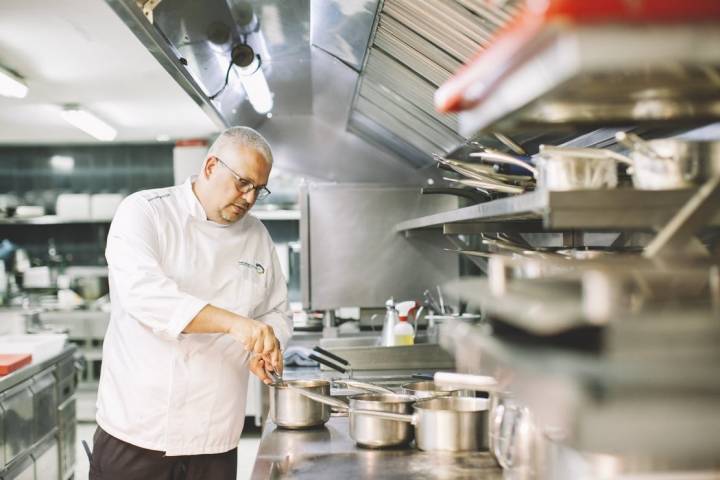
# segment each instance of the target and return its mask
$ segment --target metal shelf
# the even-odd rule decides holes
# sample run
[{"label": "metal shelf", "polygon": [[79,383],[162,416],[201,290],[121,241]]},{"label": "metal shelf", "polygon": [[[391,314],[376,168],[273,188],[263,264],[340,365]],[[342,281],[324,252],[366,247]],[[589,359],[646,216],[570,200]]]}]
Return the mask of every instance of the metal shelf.
[{"label": "metal shelf", "polygon": [[[616,25],[601,27],[572,27],[551,29],[535,37],[498,69],[499,81],[486,83],[484,91],[473,94],[484,99],[475,107],[460,113],[460,133],[467,136],[496,131],[512,136],[518,133],[558,131],[562,133],[581,128],[636,124],[667,124],[667,120],[696,125],[707,123],[717,117],[718,93],[713,79],[720,60],[720,54],[709,46],[720,41],[720,32],[714,24],[702,25],[654,26],[641,29]],[[677,71],[668,69],[669,64],[681,66]]]},{"label": "metal shelf", "polygon": [[[109,224],[113,219],[73,218],[62,217],[55,215],[44,215],[44,216],[21,218],[4,218],[0,219],[0,225],[51,225],[74,224]],[[300,210],[257,210],[250,213],[257,218],[264,221],[291,221],[300,220]]]},{"label": "metal shelf", "polygon": [[44,215],[44,216],[21,218],[4,218],[0,219],[0,225],[45,225],[68,224],[103,224],[110,223],[111,219],[74,218],[60,217],[56,215]]},{"label": "metal shelf", "polygon": [[[462,233],[456,224],[488,224],[489,228],[499,223],[511,230],[516,223],[520,232],[525,226],[535,231],[540,220],[545,230],[557,230],[580,229],[617,231],[622,230],[647,230],[662,227],[691,196],[696,190],[644,191],[629,189],[616,190],[556,192],[536,191],[400,222],[395,227],[397,233],[423,229],[443,228],[446,233]],[[720,226],[720,215],[716,215],[710,226]]]},{"label": "metal shelf", "polygon": [[[717,340],[720,330],[713,320],[679,311],[662,319],[650,318],[619,319],[601,335],[610,341],[630,336],[630,340],[613,352],[580,352],[537,343],[517,342],[495,336],[487,326],[475,326],[459,320],[448,320],[441,327],[441,345],[454,353],[458,370],[493,376],[533,413],[537,425],[565,432],[564,443],[577,450],[612,452],[653,456],[684,455],[715,458],[720,439],[715,427],[707,424],[707,411],[714,411],[720,389],[718,370],[720,359],[714,345],[709,344],[699,353],[695,347],[699,336],[704,335]],[[677,443],[666,441],[675,434],[686,439],[678,451]],[[653,323],[658,328],[648,329],[648,325],[636,325],[637,321]],[[690,324],[677,329],[679,316]],[[672,415],[662,415],[663,421],[658,424],[657,415],[668,410]],[[673,351],[679,341],[682,352]],[[695,408],[679,408],[689,402]]]}]

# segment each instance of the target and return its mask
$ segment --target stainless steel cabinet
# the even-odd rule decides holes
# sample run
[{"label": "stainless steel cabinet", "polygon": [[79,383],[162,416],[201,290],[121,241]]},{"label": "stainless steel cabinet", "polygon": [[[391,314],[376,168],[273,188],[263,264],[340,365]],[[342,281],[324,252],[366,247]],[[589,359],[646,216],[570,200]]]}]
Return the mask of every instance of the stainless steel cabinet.
[{"label": "stainless steel cabinet", "polygon": [[73,397],[68,399],[58,407],[59,441],[60,469],[62,479],[66,479],[70,477],[74,470],[76,458],[76,452],[75,448],[76,438],[76,399]]},{"label": "stainless steel cabinet", "polygon": [[58,442],[55,437],[51,437],[49,440],[37,447],[33,455],[35,466],[35,478],[38,480],[59,480],[59,462],[58,457],[59,453]]},{"label": "stainless steel cabinet", "polygon": [[33,411],[34,407],[31,388],[32,380],[28,380],[19,384],[5,392],[0,398],[0,402],[5,412],[3,422],[4,429],[6,436],[4,448],[6,465],[10,463],[28,450],[31,446],[33,442]]},{"label": "stainless steel cabinet", "polygon": [[57,367],[55,371],[55,376],[57,383],[57,400],[59,404],[71,397],[75,391],[77,382],[76,377],[76,369],[74,356],[69,356],[57,363]]},{"label": "stainless steel cabinet", "polygon": [[[12,468],[8,469],[2,477],[2,480],[35,480],[35,466],[31,456],[29,456],[12,465]],[[38,477],[39,480],[45,480],[45,477]]]},{"label": "stainless steel cabinet", "polygon": [[45,371],[41,374],[35,376],[31,388],[33,396],[33,442],[38,442],[55,429],[57,422],[57,406],[56,383],[54,373],[54,367]]}]

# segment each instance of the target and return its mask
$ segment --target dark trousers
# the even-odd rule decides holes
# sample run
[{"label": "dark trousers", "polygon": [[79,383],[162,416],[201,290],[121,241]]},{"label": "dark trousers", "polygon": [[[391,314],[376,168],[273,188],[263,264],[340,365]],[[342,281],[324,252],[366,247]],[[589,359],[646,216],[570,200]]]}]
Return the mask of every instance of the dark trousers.
[{"label": "dark trousers", "polygon": [[90,460],[89,480],[236,480],[237,471],[237,448],[225,453],[217,454],[178,456],[165,456],[164,452],[144,449],[119,440],[98,427],[93,437],[93,449]]}]

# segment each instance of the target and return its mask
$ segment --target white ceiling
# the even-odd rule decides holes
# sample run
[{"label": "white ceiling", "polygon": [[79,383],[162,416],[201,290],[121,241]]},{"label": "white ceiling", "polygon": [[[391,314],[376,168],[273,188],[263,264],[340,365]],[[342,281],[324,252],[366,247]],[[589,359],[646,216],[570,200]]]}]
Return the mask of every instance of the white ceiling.
[{"label": "white ceiling", "polygon": [[0,64],[15,70],[25,78],[29,87],[29,95],[23,99],[0,98],[0,144],[95,143],[93,138],[64,122],[60,115],[62,104],[78,103],[118,129],[117,142],[155,141],[157,135],[168,135],[173,139],[205,137],[218,130],[175,82],[103,0],[1,0],[0,5]]}]

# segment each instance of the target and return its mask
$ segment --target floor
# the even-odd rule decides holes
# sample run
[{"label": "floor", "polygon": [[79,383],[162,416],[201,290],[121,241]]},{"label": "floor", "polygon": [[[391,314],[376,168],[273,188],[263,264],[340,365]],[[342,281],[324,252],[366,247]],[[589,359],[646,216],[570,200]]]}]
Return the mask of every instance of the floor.
[{"label": "floor", "polygon": [[[248,480],[251,474],[259,446],[260,432],[256,430],[252,430],[243,434],[238,447],[238,471],[237,480]],[[79,422],[77,428],[76,465],[76,469],[75,480],[88,480],[88,460],[85,452],[80,441],[84,440],[92,447],[92,438],[96,428],[96,424],[91,422]]]}]

